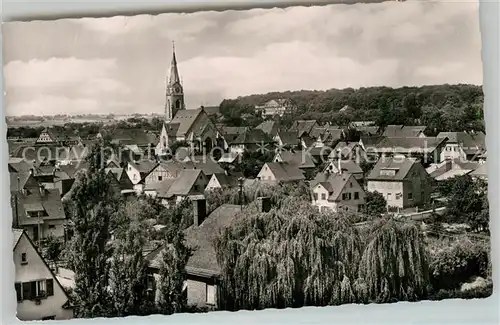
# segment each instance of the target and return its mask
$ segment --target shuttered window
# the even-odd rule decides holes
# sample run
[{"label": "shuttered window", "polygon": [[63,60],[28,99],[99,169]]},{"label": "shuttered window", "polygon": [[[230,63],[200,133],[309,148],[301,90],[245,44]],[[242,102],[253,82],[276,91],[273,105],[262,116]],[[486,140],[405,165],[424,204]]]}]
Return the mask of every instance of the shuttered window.
[{"label": "shuttered window", "polygon": [[22,295],[22,287],[21,283],[15,283],[15,287],[17,299],[18,302],[21,302],[23,300]]},{"label": "shuttered window", "polygon": [[46,282],[46,292],[47,296],[53,296],[54,294],[54,284],[53,279],[47,279]]}]

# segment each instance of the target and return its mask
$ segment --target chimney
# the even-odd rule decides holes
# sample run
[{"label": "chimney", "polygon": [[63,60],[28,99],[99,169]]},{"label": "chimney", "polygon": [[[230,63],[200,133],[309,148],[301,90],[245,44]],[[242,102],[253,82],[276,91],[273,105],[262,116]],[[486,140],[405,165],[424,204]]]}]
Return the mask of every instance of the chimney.
[{"label": "chimney", "polygon": [[32,175],[34,175],[34,168],[30,168],[29,170],[29,174]]},{"label": "chimney", "polygon": [[339,173],[342,174],[342,170],[341,161],[340,157],[338,157],[338,167],[337,165]]},{"label": "chimney", "polygon": [[200,199],[192,200],[193,206],[193,218],[194,216],[193,223],[195,227],[196,227],[202,224],[202,223],[205,219],[207,216],[206,199],[202,198],[204,199]]},{"label": "chimney", "polygon": [[39,190],[42,197],[43,196],[45,195],[45,186],[42,184],[40,184],[39,186]]},{"label": "chimney", "polygon": [[259,210],[260,212],[264,212],[265,213],[270,211],[271,207],[271,198],[269,197],[258,197],[257,199]]}]

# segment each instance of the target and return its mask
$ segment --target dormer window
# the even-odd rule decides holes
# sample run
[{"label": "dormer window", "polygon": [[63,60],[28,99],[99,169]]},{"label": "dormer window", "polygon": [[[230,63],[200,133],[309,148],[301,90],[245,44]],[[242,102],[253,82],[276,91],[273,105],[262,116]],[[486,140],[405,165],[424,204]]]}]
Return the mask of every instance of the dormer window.
[{"label": "dormer window", "polygon": [[390,168],[392,169],[381,169],[380,174],[384,176],[395,176],[398,170],[399,169],[394,169]]}]

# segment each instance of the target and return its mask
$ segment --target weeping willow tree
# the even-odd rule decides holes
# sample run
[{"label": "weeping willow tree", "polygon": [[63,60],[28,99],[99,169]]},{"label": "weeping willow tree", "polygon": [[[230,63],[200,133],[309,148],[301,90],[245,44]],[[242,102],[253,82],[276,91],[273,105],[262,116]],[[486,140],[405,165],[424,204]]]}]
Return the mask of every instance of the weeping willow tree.
[{"label": "weeping willow tree", "polygon": [[428,256],[422,235],[415,225],[388,219],[380,222],[373,228],[360,262],[358,284],[364,288],[365,299],[381,303],[399,301],[414,300],[425,298],[428,292],[429,280]]},{"label": "weeping willow tree", "polygon": [[357,299],[353,289],[358,272],[358,267],[362,249],[357,232],[343,215],[321,214],[306,201],[291,197],[281,199],[281,204],[267,213],[259,212],[255,206],[250,207],[228,227],[223,229],[216,238],[214,244],[218,261],[222,271],[222,307],[229,310],[296,307],[307,305],[321,305],[347,303]]}]

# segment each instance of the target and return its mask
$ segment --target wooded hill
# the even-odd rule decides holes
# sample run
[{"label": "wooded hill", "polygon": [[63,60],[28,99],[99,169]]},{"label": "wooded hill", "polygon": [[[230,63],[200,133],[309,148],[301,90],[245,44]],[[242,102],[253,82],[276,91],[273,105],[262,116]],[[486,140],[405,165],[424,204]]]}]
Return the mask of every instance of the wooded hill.
[{"label": "wooded hill", "polygon": [[220,105],[220,110],[225,120],[235,124],[246,124],[239,119],[246,114],[249,125],[254,123],[253,118],[259,119],[255,112],[255,106],[263,104],[272,99],[290,99],[297,107],[295,112],[281,119],[286,124],[289,120],[306,119],[314,119],[324,122],[329,122],[340,125],[345,125],[352,121],[361,120],[371,120],[382,126],[390,124],[424,124],[451,131],[472,128],[477,130],[484,129],[483,118],[483,94],[481,86],[463,84],[453,85],[444,84],[415,87],[403,87],[399,88],[381,87],[334,89],[322,91],[303,90],[299,91],[273,92],[265,94],[257,94],[224,100]]}]

